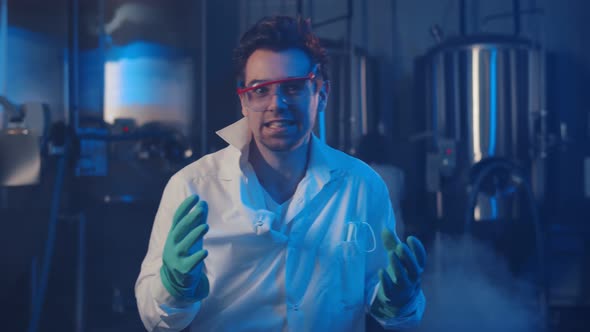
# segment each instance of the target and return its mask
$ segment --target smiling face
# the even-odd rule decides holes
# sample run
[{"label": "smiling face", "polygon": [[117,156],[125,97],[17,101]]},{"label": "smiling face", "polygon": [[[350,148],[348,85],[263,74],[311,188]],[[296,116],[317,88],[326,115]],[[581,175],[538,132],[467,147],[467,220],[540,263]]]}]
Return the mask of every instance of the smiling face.
[{"label": "smiling face", "polygon": [[[248,124],[258,148],[274,152],[286,152],[295,150],[308,142],[314,125],[320,101],[328,96],[323,89],[318,92],[313,81],[307,81],[306,89],[309,89],[308,97],[295,104],[286,104],[281,96],[282,91],[278,88],[266,109],[254,111],[248,108],[244,100],[245,96],[241,95],[242,111],[243,115],[248,118]],[[302,51],[298,49],[289,49],[281,51],[273,51],[265,49],[258,49],[251,54],[246,64],[244,72],[245,86],[249,87],[255,84],[295,77],[303,77],[309,74],[312,68],[312,64],[309,57]]]}]

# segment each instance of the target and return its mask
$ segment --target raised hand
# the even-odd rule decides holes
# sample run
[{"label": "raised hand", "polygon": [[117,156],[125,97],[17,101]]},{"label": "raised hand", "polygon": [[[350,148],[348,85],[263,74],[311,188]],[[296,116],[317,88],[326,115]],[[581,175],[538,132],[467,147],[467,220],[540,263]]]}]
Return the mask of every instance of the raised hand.
[{"label": "raised hand", "polygon": [[386,229],[382,234],[382,239],[385,247],[388,253],[389,263],[386,269],[379,271],[380,283],[376,298],[371,309],[374,314],[385,319],[389,318],[396,317],[399,309],[410,302],[420,291],[421,281],[421,277],[424,270],[426,258],[426,253],[423,245],[417,237],[409,236],[406,244],[400,241],[395,234]]},{"label": "raised hand", "polygon": [[198,301],[209,295],[209,281],[202,272],[202,263],[209,253],[202,248],[202,239],[210,227],[206,223],[208,208],[205,201],[199,201],[197,194],[189,197],[179,206],[174,215],[172,225],[165,244],[163,254],[163,264],[160,270],[162,282],[166,289],[175,297],[187,300]]}]

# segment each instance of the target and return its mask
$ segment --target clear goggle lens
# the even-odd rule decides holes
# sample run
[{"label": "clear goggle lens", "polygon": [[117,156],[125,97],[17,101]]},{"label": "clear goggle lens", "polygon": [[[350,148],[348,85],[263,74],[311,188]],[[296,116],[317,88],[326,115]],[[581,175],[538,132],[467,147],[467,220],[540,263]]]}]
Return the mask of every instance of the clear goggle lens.
[{"label": "clear goggle lens", "polygon": [[315,79],[316,75],[312,72],[305,77],[294,77],[277,80],[258,83],[246,88],[238,88],[237,92],[242,97],[246,107],[252,111],[263,111],[267,109],[272,102],[273,96],[278,95],[281,101],[288,105],[293,105],[302,103],[311,96],[311,84],[308,83]]}]

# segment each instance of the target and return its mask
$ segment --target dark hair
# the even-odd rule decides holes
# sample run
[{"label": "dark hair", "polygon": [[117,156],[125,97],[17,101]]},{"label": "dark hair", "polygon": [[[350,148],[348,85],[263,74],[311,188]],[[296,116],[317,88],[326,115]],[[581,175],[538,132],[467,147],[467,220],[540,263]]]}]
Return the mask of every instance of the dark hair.
[{"label": "dark hair", "polygon": [[363,161],[368,164],[374,163],[383,164],[388,164],[390,160],[388,151],[387,147],[388,145],[386,139],[383,135],[376,133],[370,133],[361,137],[356,150],[356,156]]},{"label": "dark hair", "polygon": [[248,59],[253,52],[259,49],[266,49],[274,51],[282,51],[292,48],[296,48],[305,52],[310,58],[312,64],[319,64],[321,78],[328,81],[328,69],[327,71],[328,58],[327,51],[320,44],[320,39],[311,31],[311,22],[300,17],[296,18],[285,16],[263,17],[241,37],[238,47],[234,51],[233,60],[238,81],[244,81],[244,70]]}]

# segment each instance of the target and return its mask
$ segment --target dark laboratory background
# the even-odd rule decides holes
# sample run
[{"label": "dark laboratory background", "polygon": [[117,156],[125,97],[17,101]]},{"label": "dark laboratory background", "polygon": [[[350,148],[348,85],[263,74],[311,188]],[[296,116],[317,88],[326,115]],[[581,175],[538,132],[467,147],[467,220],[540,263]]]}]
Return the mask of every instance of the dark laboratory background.
[{"label": "dark laboratory background", "polygon": [[[245,29],[263,16],[276,14],[308,16],[331,55],[332,91],[323,129],[327,144],[357,156],[359,139],[367,134],[383,134],[388,162],[401,171],[398,218],[406,235],[417,235],[425,242],[429,255],[423,286],[428,302],[422,325],[409,331],[590,331],[590,2],[583,0],[247,0],[145,0],[0,0],[0,175],[1,331],[144,331],[135,304],[133,289],[163,187],[173,173],[202,156],[226,146],[214,133],[241,117],[231,64],[231,53]],[[367,331],[382,331],[372,319],[367,319]]]}]

